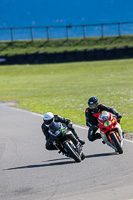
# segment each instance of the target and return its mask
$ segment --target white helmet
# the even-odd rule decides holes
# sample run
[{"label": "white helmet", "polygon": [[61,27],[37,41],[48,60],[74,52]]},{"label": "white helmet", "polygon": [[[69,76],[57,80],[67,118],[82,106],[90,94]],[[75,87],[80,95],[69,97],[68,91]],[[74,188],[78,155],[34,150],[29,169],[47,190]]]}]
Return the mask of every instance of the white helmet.
[{"label": "white helmet", "polygon": [[44,115],[43,119],[44,123],[48,128],[50,124],[53,120],[54,118],[54,116],[52,112],[48,112]]}]

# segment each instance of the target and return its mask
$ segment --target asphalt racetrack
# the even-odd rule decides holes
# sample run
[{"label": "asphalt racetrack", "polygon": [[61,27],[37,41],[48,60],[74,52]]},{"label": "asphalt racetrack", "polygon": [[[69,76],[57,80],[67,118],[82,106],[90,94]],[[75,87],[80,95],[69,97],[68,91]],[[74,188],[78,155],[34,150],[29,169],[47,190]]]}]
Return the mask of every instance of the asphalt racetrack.
[{"label": "asphalt racetrack", "polygon": [[126,140],[124,142],[124,153],[120,155],[115,153],[113,149],[103,144],[102,145],[102,140],[98,140],[92,143],[87,140],[87,128],[75,126],[79,136],[84,139],[86,143],[83,149],[87,158],[80,163],[76,163],[70,158],[64,156],[56,151],[48,151],[44,148],[45,140],[41,130],[42,116],[26,111],[7,106],[6,104],[0,104],[0,200],[129,200],[133,199],[133,142]]}]

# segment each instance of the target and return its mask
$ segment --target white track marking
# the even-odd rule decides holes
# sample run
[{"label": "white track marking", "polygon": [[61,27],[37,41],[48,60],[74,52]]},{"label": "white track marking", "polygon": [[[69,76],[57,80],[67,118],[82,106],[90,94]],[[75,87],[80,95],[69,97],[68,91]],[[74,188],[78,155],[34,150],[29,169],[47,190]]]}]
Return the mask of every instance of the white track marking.
[{"label": "white track marking", "polygon": [[131,140],[125,139],[123,140],[131,143],[133,143],[133,141]]}]

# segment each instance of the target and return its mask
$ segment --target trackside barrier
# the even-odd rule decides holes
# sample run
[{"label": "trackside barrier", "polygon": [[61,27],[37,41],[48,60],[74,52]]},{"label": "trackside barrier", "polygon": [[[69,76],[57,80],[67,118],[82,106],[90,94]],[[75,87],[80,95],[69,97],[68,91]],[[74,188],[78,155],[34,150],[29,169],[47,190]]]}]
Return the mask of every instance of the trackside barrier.
[{"label": "trackside barrier", "polygon": [[[108,23],[96,24],[89,24],[75,25],[57,26],[44,26],[24,27],[14,27],[0,28],[0,35],[1,35],[0,39],[1,41],[4,40],[4,41],[11,40],[12,42],[15,40],[31,39],[32,41],[35,39],[47,39],[49,42],[49,39],[58,38],[66,38],[68,41],[68,39],[74,37],[71,35],[74,35],[75,38],[83,37],[85,39],[89,36],[101,36],[102,38],[105,36],[115,35],[119,36],[124,35],[129,35],[133,34],[132,26],[133,22],[131,21],[127,22]],[[4,37],[2,37],[2,31],[4,31],[8,32],[8,39]],[[37,32],[38,37],[34,35],[36,35]],[[38,33],[38,30],[42,30],[40,31]],[[25,30],[27,32],[24,34]],[[17,35],[18,31],[20,33]],[[80,30],[79,32],[76,30]],[[52,34],[55,33],[57,34]],[[92,31],[93,29],[93,33]],[[73,30],[73,34],[72,33]]]},{"label": "trackside barrier", "polygon": [[0,58],[2,61],[1,63],[0,61],[1,66],[3,64],[34,64],[53,63],[60,63],[71,62],[88,61],[101,60],[118,59],[129,58],[133,58],[133,47],[124,47],[122,48],[116,48],[105,50],[107,49],[102,49],[84,50],[77,50],[69,52],[65,51],[63,52],[45,53],[41,53],[25,54],[10,56],[0,57]]}]

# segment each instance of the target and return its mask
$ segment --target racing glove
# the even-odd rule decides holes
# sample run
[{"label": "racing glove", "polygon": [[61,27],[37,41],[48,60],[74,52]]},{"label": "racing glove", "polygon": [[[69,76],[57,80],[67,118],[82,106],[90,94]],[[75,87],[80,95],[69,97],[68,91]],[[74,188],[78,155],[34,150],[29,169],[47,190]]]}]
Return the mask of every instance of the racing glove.
[{"label": "racing glove", "polygon": [[70,121],[67,125],[67,127],[71,129],[73,125],[72,121]]},{"label": "racing glove", "polygon": [[117,116],[117,120],[119,124],[122,117],[118,112]]},{"label": "racing glove", "polygon": [[118,119],[121,119],[122,117],[119,113],[117,116]]}]

